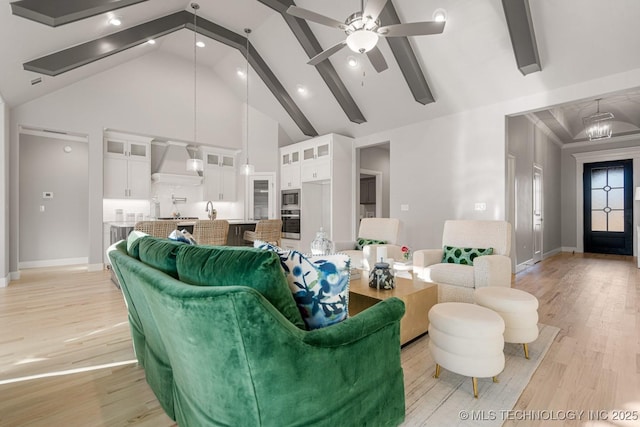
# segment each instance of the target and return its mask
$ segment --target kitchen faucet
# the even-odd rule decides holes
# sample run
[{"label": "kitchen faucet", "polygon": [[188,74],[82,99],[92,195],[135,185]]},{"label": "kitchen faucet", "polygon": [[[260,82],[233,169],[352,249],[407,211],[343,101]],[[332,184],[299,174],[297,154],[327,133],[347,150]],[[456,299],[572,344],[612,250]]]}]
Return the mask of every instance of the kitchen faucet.
[{"label": "kitchen faucet", "polygon": [[215,219],[217,215],[217,211],[213,208],[213,205],[211,201],[207,201],[206,208],[205,212],[206,211],[210,220],[211,220]]}]

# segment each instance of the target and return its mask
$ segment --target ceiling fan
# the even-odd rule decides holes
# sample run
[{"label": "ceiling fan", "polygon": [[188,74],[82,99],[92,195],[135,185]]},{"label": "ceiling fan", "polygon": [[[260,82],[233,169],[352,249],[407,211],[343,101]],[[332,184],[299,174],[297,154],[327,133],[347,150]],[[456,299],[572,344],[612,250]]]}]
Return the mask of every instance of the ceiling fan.
[{"label": "ceiling fan", "polygon": [[380,26],[378,18],[388,0],[368,0],[365,7],[364,0],[361,0],[361,6],[360,11],[352,13],[345,21],[341,22],[331,18],[297,6],[289,6],[287,13],[293,16],[327,26],[343,30],[347,35],[346,39],[323,51],[309,60],[307,64],[316,65],[323,61],[346,46],[356,53],[366,53],[375,70],[380,73],[389,67],[377,45],[379,37],[399,37],[438,34],[443,32],[445,23],[433,21]]}]

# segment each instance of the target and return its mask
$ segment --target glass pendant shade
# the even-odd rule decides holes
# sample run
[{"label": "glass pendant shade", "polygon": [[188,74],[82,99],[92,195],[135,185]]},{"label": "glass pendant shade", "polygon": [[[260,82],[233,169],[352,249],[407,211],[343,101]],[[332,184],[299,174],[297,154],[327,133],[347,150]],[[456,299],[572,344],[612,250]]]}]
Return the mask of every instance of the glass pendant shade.
[{"label": "glass pendant shade", "polygon": [[246,163],[242,165],[241,169],[241,173],[244,175],[252,175],[255,171],[255,166],[252,164]]},{"label": "glass pendant shade", "polygon": [[203,161],[200,159],[193,158],[191,159],[187,159],[186,166],[187,171],[190,171],[199,172],[203,171]]},{"label": "glass pendant shade", "polygon": [[311,247],[310,247],[312,255],[328,255],[334,253],[334,244],[328,237],[322,226],[317,233],[315,239],[311,243]]},{"label": "glass pendant shade", "polygon": [[376,46],[379,36],[375,32],[364,29],[357,30],[347,36],[346,42],[348,46],[352,51],[360,53],[368,52]]}]

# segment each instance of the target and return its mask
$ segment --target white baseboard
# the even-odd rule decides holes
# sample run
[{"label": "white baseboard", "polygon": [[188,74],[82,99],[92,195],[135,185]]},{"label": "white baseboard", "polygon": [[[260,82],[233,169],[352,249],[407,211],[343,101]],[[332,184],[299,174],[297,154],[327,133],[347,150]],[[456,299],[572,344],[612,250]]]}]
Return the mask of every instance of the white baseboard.
[{"label": "white baseboard", "polygon": [[579,253],[580,251],[576,248],[578,247],[562,247],[561,250],[563,252]]},{"label": "white baseboard", "polygon": [[79,258],[73,258],[57,259],[49,260],[33,261],[21,262],[17,265],[19,269],[34,268],[50,267],[85,264],[88,264],[88,257],[81,257]]},{"label": "white baseboard", "polygon": [[515,273],[517,274],[522,271],[534,265],[533,259],[530,259],[526,261],[515,266]]},{"label": "white baseboard", "polygon": [[545,253],[543,253],[543,259],[544,259],[557,254],[563,252],[562,248],[557,248],[555,249],[554,249]]},{"label": "white baseboard", "polygon": [[21,275],[20,271],[16,271],[14,272],[10,272],[10,281],[15,281],[20,279]]},{"label": "white baseboard", "polygon": [[11,276],[10,274],[5,277],[1,278],[0,279],[0,288],[2,288],[7,287],[9,283],[11,280]]},{"label": "white baseboard", "polygon": [[88,267],[88,272],[92,272],[104,270],[105,268],[105,264],[101,263],[97,263],[95,264],[89,264]]}]

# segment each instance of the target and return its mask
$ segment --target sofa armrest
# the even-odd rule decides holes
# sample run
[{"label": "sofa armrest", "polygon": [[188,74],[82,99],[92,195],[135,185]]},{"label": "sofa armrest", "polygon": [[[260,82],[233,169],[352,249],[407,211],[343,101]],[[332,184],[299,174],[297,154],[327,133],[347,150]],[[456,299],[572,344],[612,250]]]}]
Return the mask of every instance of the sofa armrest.
[{"label": "sofa armrest", "polygon": [[436,264],[441,263],[443,255],[443,249],[423,249],[421,250],[417,250],[413,252],[413,271],[415,276],[421,279],[424,279],[424,270],[429,266]]},{"label": "sofa armrest", "polygon": [[356,245],[356,241],[340,241],[338,242],[334,242],[334,248],[335,252],[340,252],[348,250],[355,250]]},{"label": "sofa armrest", "polygon": [[499,255],[486,255],[475,258],[474,263],[474,283],[476,288],[491,286],[500,286],[511,287],[511,261],[510,257]]},{"label": "sofa armrest", "polygon": [[382,301],[352,317],[350,317],[339,323],[329,327],[313,330],[304,334],[302,341],[306,344],[318,347],[338,347],[350,344],[372,334],[386,326],[395,322],[399,323],[405,312],[405,307],[403,302],[397,298],[393,297]]}]

